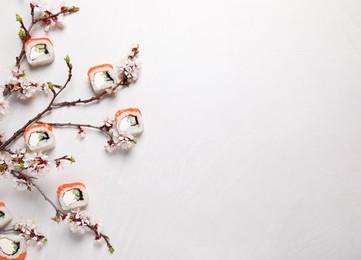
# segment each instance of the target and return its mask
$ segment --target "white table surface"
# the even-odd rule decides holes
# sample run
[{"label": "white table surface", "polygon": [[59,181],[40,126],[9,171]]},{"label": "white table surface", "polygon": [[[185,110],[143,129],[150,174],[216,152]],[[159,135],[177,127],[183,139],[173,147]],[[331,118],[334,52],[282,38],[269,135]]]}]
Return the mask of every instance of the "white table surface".
[{"label": "white table surface", "polygon": [[[29,216],[39,221],[50,242],[43,250],[29,249],[29,259],[215,260],[361,260],[361,4],[360,0],[181,0],[144,0],[114,1],[82,1],[66,2],[81,6],[81,12],[67,17],[65,31],[49,33],[54,43],[57,57],[54,64],[44,69],[29,72],[36,78],[60,83],[66,78],[66,70],[62,58],[69,53],[74,66],[74,79],[61,98],[67,100],[92,95],[86,76],[89,67],[102,63],[115,63],[125,56],[132,42],[140,42],[143,71],[137,84],[96,105],[55,111],[45,120],[63,122],[99,123],[120,108],[139,107],[144,115],[145,131],[135,148],[129,154],[119,153],[110,156],[102,149],[105,139],[101,134],[89,131],[84,141],[76,140],[74,129],[56,130],[58,144],[50,156],[73,155],[78,162],[60,171],[55,170],[39,183],[54,200],[56,187],[64,182],[83,181],[89,187],[90,205],[87,209],[101,219],[116,249],[115,255],[110,256],[105,248],[94,248],[91,235],[80,238],[71,234],[65,225],[52,223],[53,210],[36,192],[22,193],[13,189],[10,181],[0,181],[0,199],[6,202],[15,215]],[[0,10],[0,81],[4,83],[20,47],[17,37],[18,25],[15,21],[15,12],[26,17],[28,8],[25,0],[3,1]],[[10,117],[0,123],[9,135],[46,105],[48,98],[40,96],[29,102],[12,101]],[[35,36],[45,35],[37,29]]]}]

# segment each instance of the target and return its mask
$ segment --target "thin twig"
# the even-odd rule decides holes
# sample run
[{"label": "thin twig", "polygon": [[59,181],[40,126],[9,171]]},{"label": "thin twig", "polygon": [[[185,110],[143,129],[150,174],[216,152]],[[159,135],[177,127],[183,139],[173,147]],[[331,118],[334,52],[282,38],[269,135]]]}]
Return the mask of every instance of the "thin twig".
[{"label": "thin twig", "polygon": [[101,132],[107,136],[107,137],[112,138],[111,134],[108,133],[103,127],[104,126],[98,126],[87,124],[69,123],[52,123],[39,121],[38,123],[41,123],[50,125],[54,127],[72,127],[80,129],[83,128],[88,128],[97,130]]},{"label": "thin twig", "polygon": [[80,99],[72,101],[67,101],[53,104],[53,108],[57,108],[67,106],[75,106],[79,104],[87,104],[95,101],[99,101],[101,98],[107,94],[107,91],[103,91],[103,92],[91,98],[87,99]]}]

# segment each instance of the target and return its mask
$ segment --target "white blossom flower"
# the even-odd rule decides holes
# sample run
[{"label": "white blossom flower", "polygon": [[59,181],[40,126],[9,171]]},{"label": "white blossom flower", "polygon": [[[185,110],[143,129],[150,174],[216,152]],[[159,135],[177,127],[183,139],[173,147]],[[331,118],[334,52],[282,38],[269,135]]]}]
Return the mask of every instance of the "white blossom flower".
[{"label": "white blossom flower", "polygon": [[49,172],[52,165],[52,163],[46,159],[48,157],[40,152],[38,153],[34,153],[26,152],[23,159],[23,163],[24,173],[25,173],[29,176],[38,178]]},{"label": "white blossom flower", "polygon": [[104,124],[101,128],[102,130],[107,132],[108,133],[110,138],[109,139],[105,144],[104,146],[107,152],[112,153],[116,151],[120,148],[124,150],[128,150],[136,143],[134,137],[131,135],[127,133],[119,133],[117,129],[116,130],[115,122],[114,118],[110,117],[109,117],[104,120]]},{"label": "white blossom flower", "polygon": [[120,143],[120,147],[124,150],[128,150],[135,144],[131,141],[127,140],[122,140]]},{"label": "white blossom flower", "polygon": [[[44,28],[44,31],[48,31],[51,29],[63,29],[64,27],[64,23],[63,21],[64,15],[63,13],[68,11],[70,12],[74,12],[80,9],[73,9],[77,7],[69,7],[65,5],[65,3],[54,5],[50,5],[47,3],[43,1],[39,0],[34,0],[36,1],[31,1],[31,5],[34,9],[34,14],[35,18],[39,19],[43,19],[42,24]],[[51,18],[45,19],[43,18],[51,17],[49,16],[53,16]],[[52,15],[57,14],[59,15],[54,16]]]},{"label": "white blossom flower", "polygon": [[4,117],[7,113],[8,115],[9,109],[9,102],[4,98],[5,97],[1,95],[0,98],[0,119]]},{"label": "white blossom flower", "polygon": [[139,63],[137,62],[135,58],[139,51],[139,45],[137,44],[133,44],[132,48],[130,53],[129,53],[127,58],[123,59],[120,64],[117,65],[117,70],[122,85],[126,85],[127,86],[134,82],[138,79],[140,71],[141,68]]},{"label": "white blossom flower", "polygon": [[118,147],[114,141],[112,140],[108,140],[105,144],[104,146],[107,152],[111,153],[115,152],[118,148]]},{"label": "white blossom flower", "polygon": [[133,59],[126,58],[117,66],[119,77],[124,84],[127,85],[128,85],[134,82],[138,79],[140,71],[140,64],[139,64]]},{"label": "white blossom flower", "polygon": [[34,96],[36,92],[42,92],[46,94],[47,94],[51,91],[50,90],[44,82],[41,82],[37,80],[32,79],[25,74],[25,71],[20,72],[17,67],[12,67],[11,69],[12,75],[9,79],[7,83],[5,84],[5,88],[10,92],[15,92],[17,93],[17,97],[21,99],[26,99],[30,98]]},{"label": "white blossom flower", "polygon": [[102,223],[99,222],[92,216],[86,211],[82,211],[78,209],[74,210],[73,209],[70,213],[66,214],[64,221],[68,224],[72,232],[75,233],[83,235],[85,232],[92,231],[96,233],[96,237],[100,236],[100,234],[102,231],[103,227]]},{"label": "white blossom flower", "polygon": [[24,237],[27,241],[28,245],[41,247],[47,243],[47,238],[42,234],[40,226],[34,221],[30,219],[22,219],[18,221],[17,221],[14,226],[14,230],[15,230],[21,233],[19,234]]}]

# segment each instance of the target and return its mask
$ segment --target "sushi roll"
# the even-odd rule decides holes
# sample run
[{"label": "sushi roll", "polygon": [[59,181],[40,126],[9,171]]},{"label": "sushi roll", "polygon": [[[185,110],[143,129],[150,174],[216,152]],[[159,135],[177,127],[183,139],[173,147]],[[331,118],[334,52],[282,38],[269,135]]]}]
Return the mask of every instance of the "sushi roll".
[{"label": "sushi roll", "polygon": [[102,93],[105,90],[112,87],[118,82],[117,77],[117,76],[112,65],[110,64],[104,64],[102,65],[94,66],[88,70],[88,77],[92,87],[95,93],[98,94]]},{"label": "sushi roll", "polygon": [[55,58],[53,45],[49,38],[32,38],[25,42],[25,50],[28,63],[33,66],[38,66],[48,64],[53,62]]},{"label": "sushi roll", "polygon": [[26,241],[22,236],[18,235],[12,235],[8,234],[10,235],[0,235],[0,260],[22,260],[26,258],[26,253],[27,255],[26,249],[27,245]]},{"label": "sushi roll", "polygon": [[57,194],[60,204],[63,210],[67,210],[79,208],[83,208],[87,206],[89,200],[86,188],[84,184],[79,182],[75,182],[75,183],[64,184],[58,187]]},{"label": "sushi roll", "polygon": [[142,117],[140,110],[136,108],[129,108],[127,109],[119,110],[115,115],[115,120],[117,129],[119,133],[135,135],[139,135],[143,132],[144,128]]},{"label": "sushi roll", "polygon": [[55,139],[52,130],[52,126],[47,124],[36,124],[31,126],[30,126],[25,129],[24,138],[28,148],[31,151],[47,151],[55,147]]},{"label": "sushi roll", "polygon": [[2,202],[0,202],[0,229],[4,228],[7,225],[12,221],[13,217],[12,215],[6,207],[4,203]]}]

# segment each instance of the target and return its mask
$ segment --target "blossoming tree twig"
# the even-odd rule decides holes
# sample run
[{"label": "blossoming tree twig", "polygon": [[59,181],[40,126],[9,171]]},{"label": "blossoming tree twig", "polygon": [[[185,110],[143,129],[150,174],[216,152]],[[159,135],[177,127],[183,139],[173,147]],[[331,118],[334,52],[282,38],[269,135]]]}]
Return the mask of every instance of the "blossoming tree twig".
[{"label": "blossoming tree twig", "polygon": [[[95,236],[95,241],[105,241],[109,251],[113,253],[114,249],[108,236],[104,234],[102,224],[85,211],[78,208],[73,208],[68,212],[58,207],[42,190],[36,181],[54,168],[58,168],[65,162],[75,163],[73,156],[65,155],[50,160],[42,151],[35,151],[25,147],[12,148],[13,143],[26,133],[27,129],[35,124],[58,128],[69,127],[78,129],[78,134],[82,139],[85,135],[85,129],[91,129],[101,131],[108,139],[104,146],[108,152],[114,152],[120,148],[128,149],[137,143],[133,135],[127,132],[120,132],[117,128],[115,118],[108,118],[98,125],[74,123],[46,123],[42,122],[43,117],[55,109],[72,106],[92,104],[111,94],[116,93],[120,88],[127,87],[138,79],[140,67],[136,60],[139,50],[139,45],[134,45],[128,55],[118,67],[118,81],[91,97],[86,99],[79,98],[71,101],[58,101],[59,96],[69,85],[72,79],[72,73],[73,66],[68,55],[64,60],[68,70],[67,77],[64,84],[55,84],[51,82],[46,83],[30,79],[25,73],[21,66],[22,61],[27,53],[26,45],[28,41],[33,39],[32,35],[36,25],[43,26],[46,31],[52,28],[63,28],[61,21],[64,15],[79,12],[79,7],[62,5],[57,11],[50,10],[46,4],[33,1],[30,5],[31,22],[29,26],[25,25],[21,16],[17,14],[16,19],[20,26],[19,36],[22,42],[20,54],[16,58],[16,62],[12,70],[12,77],[10,81],[3,85],[3,94],[0,98],[0,118],[6,115],[9,111],[9,97],[17,92],[17,97],[24,99],[33,97],[36,92],[41,91],[52,95],[46,108],[27,121],[24,125],[12,134],[10,138],[6,138],[4,134],[0,133],[0,176],[13,179],[16,189],[30,191],[35,190],[55,209],[55,215],[52,219],[58,222],[64,221],[70,225],[71,230],[82,234],[88,231],[93,232]],[[14,223],[12,228],[6,229],[0,226],[0,235],[9,233],[17,233],[31,244],[42,245],[46,243],[47,239],[40,231],[38,226],[34,221],[27,220]],[[138,118],[128,117],[130,126],[138,124]],[[42,134],[42,138],[49,138],[48,134]],[[0,218],[5,214],[0,210]],[[105,79],[109,80],[108,76],[104,74]],[[0,259],[2,248],[0,243]],[[0,201],[0,207],[4,204]]]}]

